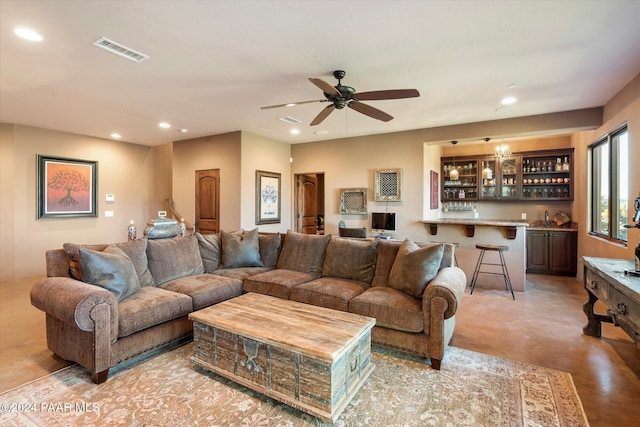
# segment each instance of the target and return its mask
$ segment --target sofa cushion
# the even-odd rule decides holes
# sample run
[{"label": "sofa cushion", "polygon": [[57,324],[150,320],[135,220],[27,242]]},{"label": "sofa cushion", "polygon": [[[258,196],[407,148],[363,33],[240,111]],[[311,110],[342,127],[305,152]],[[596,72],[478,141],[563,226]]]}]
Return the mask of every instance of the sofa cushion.
[{"label": "sofa cushion", "polygon": [[279,269],[272,270],[249,277],[244,280],[243,290],[246,292],[253,292],[278,297],[284,299],[289,299],[291,288],[302,283],[308,282],[314,279],[312,275],[303,272],[278,268]]},{"label": "sofa cushion", "polygon": [[79,248],[80,263],[83,279],[88,283],[99,286],[108,290],[116,296],[117,301],[121,301],[136,293],[140,288],[138,277],[131,259],[127,256],[123,250],[113,245],[110,245],[101,252],[83,248]]},{"label": "sofa cushion", "polygon": [[368,289],[359,295],[353,298],[349,302],[349,312],[357,314],[376,318],[376,326],[388,328],[408,332],[422,332],[424,324],[423,313],[421,310],[421,301],[403,292],[390,287],[377,286]]},{"label": "sofa cushion", "polygon": [[198,245],[203,264],[204,272],[206,273],[210,273],[216,270],[220,267],[222,250],[220,234],[209,234],[203,235],[200,233],[194,233],[198,241]]},{"label": "sofa cushion", "polygon": [[120,243],[116,243],[116,246],[124,251],[132,261],[136,271],[141,287],[150,286],[154,286],[155,284],[154,280],[148,267],[148,261],[146,252],[148,241],[146,238],[139,239]]},{"label": "sofa cushion", "polygon": [[198,246],[198,242],[195,236],[179,237],[167,239],[152,240],[148,240],[147,253],[149,268],[154,279],[156,285],[185,276],[204,273],[204,269]]},{"label": "sofa cushion", "polygon": [[369,284],[352,280],[332,277],[323,277],[312,281],[301,284],[291,289],[290,296],[290,300],[342,311],[348,311],[349,304],[349,300],[362,293],[365,289],[369,287]]},{"label": "sofa cushion", "polygon": [[190,296],[155,287],[143,287],[135,294],[118,304],[118,337],[124,337],[156,325],[187,315],[193,311],[193,301]]},{"label": "sofa cushion", "polygon": [[258,234],[260,257],[263,263],[264,267],[274,268],[277,266],[281,243],[281,237],[279,233],[262,233]]},{"label": "sofa cushion", "polygon": [[71,277],[77,280],[84,281],[82,275],[80,264],[80,260],[79,249],[82,248],[88,249],[96,251],[103,251],[109,244],[93,244],[89,245],[81,244],[68,243],[64,243],[63,248],[70,259],[70,269]]},{"label": "sofa cushion", "polygon": [[329,242],[326,251],[322,271],[322,277],[329,276],[364,282],[370,284],[374,276],[376,263],[376,241],[372,241],[349,239],[334,237]]},{"label": "sofa cushion", "polygon": [[273,268],[263,267],[241,267],[237,268],[221,268],[210,273],[211,274],[230,278],[237,279],[243,281],[247,278],[254,275],[273,270]]},{"label": "sofa cushion", "polygon": [[325,236],[298,233],[289,230],[286,235],[281,253],[277,265],[278,269],[286,269],[306,273],[316,278],[321,276],[323,262],[326,248],[332,235],[325,235]]},{"label": "sofa cushion", "polygon": [[398,251],[389,276],[389,286],[415,297],[421,297],[427,285],[436,275],[438,271],[442,260],[443,248],[443,244],[429,245],[421,248],[409,239],[405,239]]},{"label": "sofa cushion", "polygon": [[263,264],[260,258],[258,234],[258,228],[241,234],[235,233],[228,233],[221,230],[222,254],[222,263],[225,268],[250,267],[261,267]]},{"label": "sofa cushion", "polygon": [[200,274],[176,279],[159,285],[159,288],[187,295],[191,297],[193,301],[193,309],[198,310],[241,295],[242,293],[242,282],[241,280],[208,274]]}]

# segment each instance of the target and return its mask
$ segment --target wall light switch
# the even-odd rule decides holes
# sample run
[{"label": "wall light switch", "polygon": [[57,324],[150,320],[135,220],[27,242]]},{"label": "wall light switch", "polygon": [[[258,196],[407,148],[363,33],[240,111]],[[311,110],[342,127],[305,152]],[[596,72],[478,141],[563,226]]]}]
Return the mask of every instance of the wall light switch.
[{"label": "wall light switch", "polygon": [[115,195],[113,194],[106,194],[106,202],[114,202],[115,200]]},{"label": "wall light switch", "polygon": [[525,213],[521,213],[521,218],[522,220],[526,220],[527,218],[527,214]]},{"label": "wall light switch", "polygon": [[107,217],[114,217],[114,211],[105,211],[104,216]]}]

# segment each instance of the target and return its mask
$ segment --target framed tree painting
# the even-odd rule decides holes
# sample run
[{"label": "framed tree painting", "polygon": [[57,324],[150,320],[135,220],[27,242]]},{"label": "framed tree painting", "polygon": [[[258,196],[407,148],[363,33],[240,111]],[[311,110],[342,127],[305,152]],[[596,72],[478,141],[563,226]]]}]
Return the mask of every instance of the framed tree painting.
[{"label": "framed tree painting", "polygon": [[256,170],[256,224],[272,224],[281,222],[281,200],[280,196],[281,184],[281,173],[276,173]]},{"label": "framed tree painting", "polygon": [[46,219],[78,217],[97,217],[97,173],[98,161],[92,161],[53,157],[37,155],[37,219]]}]

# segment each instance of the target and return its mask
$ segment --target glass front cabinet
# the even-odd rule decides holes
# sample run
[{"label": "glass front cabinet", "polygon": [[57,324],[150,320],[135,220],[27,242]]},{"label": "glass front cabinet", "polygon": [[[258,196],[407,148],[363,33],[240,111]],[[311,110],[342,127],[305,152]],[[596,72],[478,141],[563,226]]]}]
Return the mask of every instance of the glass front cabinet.
[{"label": "glass front cabinet", "polygon": [[481,159],[481,182],[480,199],[485,200],[501,199],[508,200],[517,200],[520,198],[519,183],[519,174],[520,156],[512,156],[507,158],[502,158],[488,157],[485,159]]},{"label": "glass front cabinet", "polygon": [[462,211],[465,203],[472,207],[474,201],[508,201],[573,200],[573,149],[515,153],[508,157],[482,156],[446,157],[441,159],[441,200],[448,206],[459,206]]},{"label": "glass front cabinet", "polygon": [[460,161],[452,158],[451,160],[442,159],[442,190],[441,197],[443,202],[478,200],[478,159],[468,159],[464,161]]}]

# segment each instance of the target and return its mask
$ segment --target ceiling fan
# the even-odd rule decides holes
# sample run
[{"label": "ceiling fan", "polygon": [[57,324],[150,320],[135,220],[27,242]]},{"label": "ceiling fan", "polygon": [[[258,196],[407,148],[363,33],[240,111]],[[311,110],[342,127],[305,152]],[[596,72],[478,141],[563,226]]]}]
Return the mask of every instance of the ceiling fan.
[{"label": "ceiling fan", "polygon": [[414,89],[405,89],[383,90],[363,92],[358,93],[353,87],[341,85],[341,81],[347,73],[342,70],[335,70],[332,75],[338,80],[337,86],[332,86],[328,83],[318,78],[309,78],[309,81],[319,88],[324,92],[325,99],[282,104],[262,107],[260,109],[268,109],[309,103],[322,102],[330,102],[331,104],[324,108],[314,119],[310,124],[312,126],[318,125],[323,121],[336,109],[342,109],[346,106],[372,118],[387,122],[394,118],[390,115],[369,105],[361,102],[362,101],[397,99],[416,97],[420,96],[418,90]]}]

